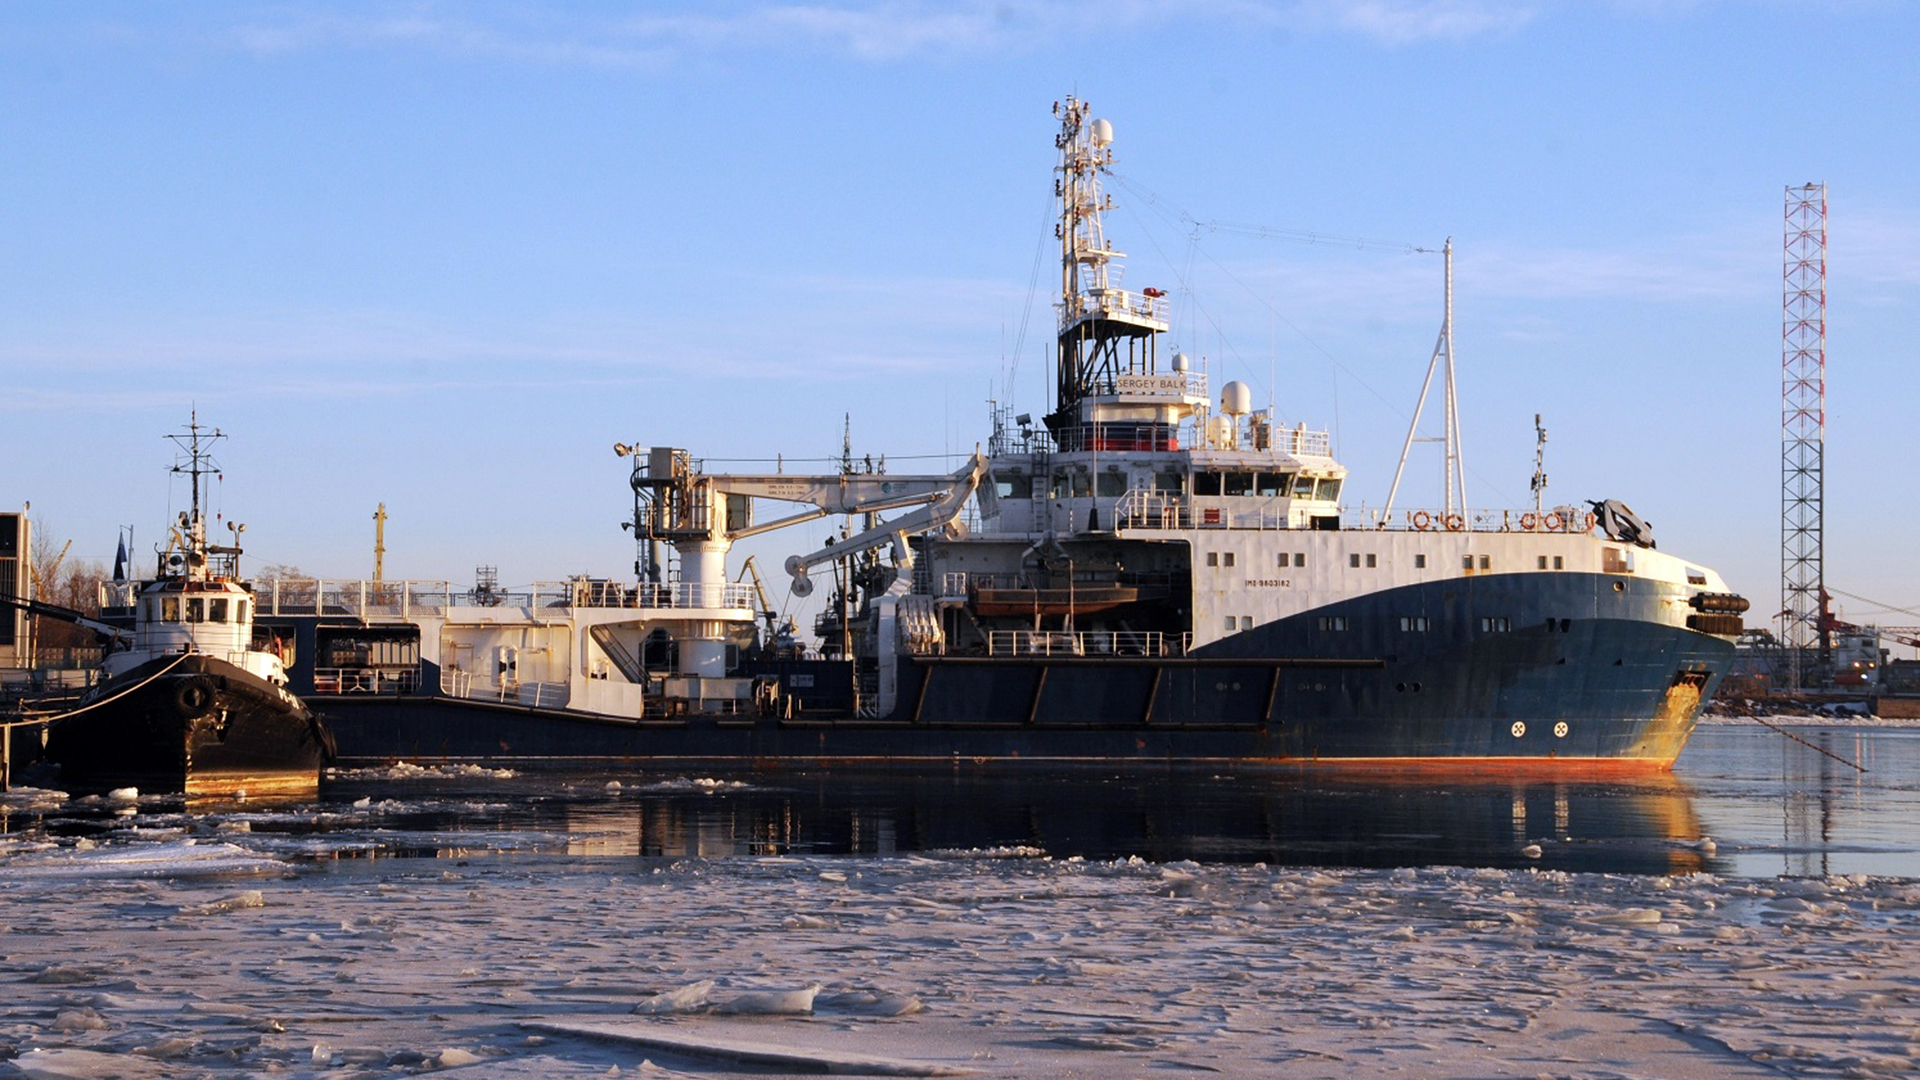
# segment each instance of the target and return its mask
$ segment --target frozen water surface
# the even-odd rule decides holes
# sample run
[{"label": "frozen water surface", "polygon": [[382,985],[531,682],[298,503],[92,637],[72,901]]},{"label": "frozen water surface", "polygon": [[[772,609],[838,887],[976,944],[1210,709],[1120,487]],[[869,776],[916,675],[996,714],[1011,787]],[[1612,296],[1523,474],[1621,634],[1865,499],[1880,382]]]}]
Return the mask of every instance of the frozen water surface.
[{"label": "frozen water surface", "polygon": [[0,1073],[36,1077],[372,1077],[443,1071],[484,1077],[717,1076],[835,1071],[887,1075],[1126,1077],[1191,1072],[1253,1077],[1896,1077],[1920,1075],[1920,879],[1914,872],[1918,741],[1901,728],[1819,733],[1870,773],[1800,762],[1762,730],[1707,729],[1671,783],[1615,786],[1440,784],[1364,788],[1248,776],[973,777],[382,774],[334,780],[319,803],[188,808],[142,795],[133,812],[60,800],[6,803],[0,877]]}]

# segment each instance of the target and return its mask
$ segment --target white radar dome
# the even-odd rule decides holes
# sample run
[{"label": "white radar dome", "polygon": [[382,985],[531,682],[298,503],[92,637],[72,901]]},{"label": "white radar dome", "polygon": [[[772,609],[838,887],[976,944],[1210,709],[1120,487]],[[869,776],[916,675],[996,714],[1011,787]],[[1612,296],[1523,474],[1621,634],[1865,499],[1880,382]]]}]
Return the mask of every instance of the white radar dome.
[{"label": "white radar dome", "polygon": [[1251,412],[1251,392],[1247,384],[1237,380],[1226,383],[1221,394],[1221,411],[1228,416],[1242,416]]},{"label": "white radar dome", "polygon": [[1171,359],[1171,369],[1175,372],[1183,373],[1189,371],[1190,361],[1187,355],[1182,352],[1176,352]]},{"label": "white radar dome", "polygon": [[1217,448],[1225,448],[1231,446],[1234,440],[1235,428],[1233,420],[1227,416],[1215,416],[1208,419],[1207,424],[1210,444]]},{"label": "white radar dome", "polygon": [[1104,147],[1110,145],[1113,140],[1113,133],[1111,123],[1104,119],[1095,119],[1091,126],[1091,138],[1094,145],[1098,147]]}]

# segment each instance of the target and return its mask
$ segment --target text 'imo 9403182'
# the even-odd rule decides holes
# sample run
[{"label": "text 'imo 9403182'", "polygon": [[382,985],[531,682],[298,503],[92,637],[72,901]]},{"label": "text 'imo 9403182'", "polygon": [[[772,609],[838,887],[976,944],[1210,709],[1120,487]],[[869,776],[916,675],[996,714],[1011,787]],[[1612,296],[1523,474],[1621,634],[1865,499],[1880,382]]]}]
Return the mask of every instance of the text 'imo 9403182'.
[{"label": "text 'imo 9403182'", "polygon": [[[1171,311],[1163,293],[1122,289],[1103,222],[1113,129],[1072,98],[1057,106],[1061,266],[1055,407],[1039,421],[996,406],[987,447],[951,474],[893,475],[852,467],[823,475],[717,473],[681,449],[628,447],[639,557],[634,584],[584,577],[515,594],[420,583],[287,583],[261,595],[262,616],[300,641],[296,677],[325,703],[346,759],[437,758],[932,762],[987,760],[1281,763],[1361,769],[1443,766],[1601,774],[1669,768],[1730,661],[1745,605],[1712,571],[1655,549],[1647,526],[1616,501],[1509,511],[1468,510],[1463,489],[1434,510],[1357,512],[1343,508],[1345,475],[1325,432],[1281,424],[1237,381],[1213,391],[1183,355],[1161,351]],[[836,540],[786,561],[796,594],[833,582],[813,650],[777,629],[761,584],[728,577],[727,556],[735,541],[834,514],[849,521]],[[1452,429],[1451,320],[1442,337]],[[798,506],[757,521],[754,510],[772,501]]]}]

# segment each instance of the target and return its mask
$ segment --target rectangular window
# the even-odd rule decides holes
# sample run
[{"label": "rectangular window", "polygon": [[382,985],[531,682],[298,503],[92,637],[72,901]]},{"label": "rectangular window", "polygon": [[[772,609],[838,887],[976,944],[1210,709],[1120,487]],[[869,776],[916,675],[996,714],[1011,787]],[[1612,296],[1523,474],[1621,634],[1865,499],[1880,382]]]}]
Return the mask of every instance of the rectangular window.
[{"label": "rectangular window", "polygon": [[1075,472],[1071,478],[1071,490],[1074,497],[1089,497],[1092,493],[1092,477],[1086,473]]},{"label": "rectangular window", "polygon": [[1233,567],[1235,564],[1235,553],[1231,552],[1226,552],[1223,558],[1223,565],[1227,567]]},{"label": "rectangular window", "polygon": [[1377,555],[1370,553],[1366,555],[1366,566],[1369,568],[1377,568]]},{"label": "rectangular window", "polygon": [[1311,477],[1305,476],[1298,476],[1295,480],[1293,490],[1293,497],[1309,499],[1314,497],[1315,480]]},{"label": "rectangular window", "polygon": [[1223,494],[1227,496],[1249,496],[1253,494],[1254,484],[1254,474],[1249,472],[1230,472],[1224,474],[1223,489]]},{"label": "rectangular window", "polygon": [[1343,616],[1322,616],[1317,619],[1318,629],[1324,632],[1344,632],[1347,628],[1347,619]]},{"label": "rectangular window", "polygon": [[1480,617],[1479,622],[1479,627],[1482,632],[1489,633],[1500,633],[1509,632],[1511,628],[1510,617]]},{"label": "rectangular window", "polygon": [[1104,472],[1098,475],[1096,491],[1097,495],[1104,498],[1115,498],[1125,495],[1127,488],[1127,480],[1124,474],[1116,472]]},{"label": "rectangular window", "polygon": [[1234,632],[1237,626],[1236,616],[1228,615],[1225,618],[1225,628],[1227,632]]},{"label": "rectangular window", "polygon": [[1260,496],[1275,497],[1283,497],[1287,495],[1292,479],[1292,475],[1283,473],[1258,473],[1256,481],[1256,494]]},{"label": "rectangular window", "polygon": [[1318,483],[1316,497],[1321,500],[1331,502],[1338,502],[1342,481],[1338,479],[1322,478]]},{"label": "rectangular window", "polygon": [[1253,618],[1250,616],[1241,616],[1241,630],[1251,630],[1253,627]]},{"label": "rectangular window", "polygon": [[1155,473],[1155,490],[1165,492],[1180,493],[1186,491],[1185,474],[1167,472]]},{"label": "rectangular window", "polygon": [[1195,472],[1193,479],[1193,494],[1197,496],[1217,496],[1221,494],[1221,477],[1220,473],[1204,472]]},{"label": "rectangular window", "polygon": [[1357,568],[1361,566],[1361,556],[1357,553],[1352,553],[1350,556],[1350,567]]},{"label": "rectangular window", "polygon": [[175,597],[165,597],[161,601],[162,620],[168,622],[179,622],[181,618],[179,599]]},{"label": "rectangular window", "polygon": [[228,613],[229,601],[224,598],[214,598],[209,601],[209,622],[224,623],[228,621]]},{"label": "rectangular window", "polygon": [[1474,568],[1473,557],[1470,553],[1463,556],[1463,569],[1470,571]]},{"label": "rectangular window", "polygon": [[1210,567],[1217,567],[1219,564],[1219,554],[1216,552],[1208,552],[1206,556],[1206,564]]},{"label": "rectangular window", "polygon": [[1563,557],[1557,555],[1553,557],[1553,569],[1558,570],[1563,569]]},{"label": "rectangular window", "polygon": [[1305,567],[1307,564],[1306,554],[1302,552],[1295,552],[1293,565],[1297,567]]},{"label": "rectangular window", "polygon": [[248,621],[248,600],[238,600],[235,606],[235,623],[244,624]]},{"label": "rectangular window", "polygon": [[1490,564],[1491,560],[1489,555],[1481,555],[1479,558],[1479,570],[1490,570]]},{"label": "rectangular window", "polygon": [[1031,499],[1033,486],[1031,478],[1023,475],[1004,473],[994,475],[995,491],[998,497],[1004,499]]},{"label": "rectangular window", "polygon": [[1423,553],[1414,555],[1414,565],[1416,569],[1425,569],[1427,565],[1427,556]]},{"label": "rectangular window", "polygon": [[1426,632],[1428,628],[1428,619],[1424,616],[1402,616],[1399,620],[1401,632]]},{"label": "rectangular window", "polygon": [[187,623],[199,623],[205,621],[204,599],[195,597],[187,600]]}]

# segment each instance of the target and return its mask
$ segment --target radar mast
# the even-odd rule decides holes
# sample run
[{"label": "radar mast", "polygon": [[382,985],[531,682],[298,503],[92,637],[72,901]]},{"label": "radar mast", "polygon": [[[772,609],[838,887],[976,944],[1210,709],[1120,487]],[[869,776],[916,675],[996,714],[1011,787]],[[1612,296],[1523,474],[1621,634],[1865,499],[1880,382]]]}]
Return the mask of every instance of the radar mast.
[{"label": "radar mast", "polygon": [[1157,374],[1157,335],[1169,328],[1165,295],[1153,288],[1137,293],[1118,288],[1124,254],[1107,246],[1102,215],[1114,207],[1110,196],[1103,194],[1100,176],[1113,162],[1111,125],[1103,119],[1089,119],[1091,106],[1072,96],[1054,108],[1062,127],[1055,141],[1060,153],[1056,191],[1062,214],[1055,231],[1062,244],[1062,293],[1059,311],[1056,410],[1045,419],[1058,447],[1064,450],[1081,449],[1092,436],[1092,417],[1083,415],[1082,402],[1090,396],[1116,394],[1121,376]]}]

